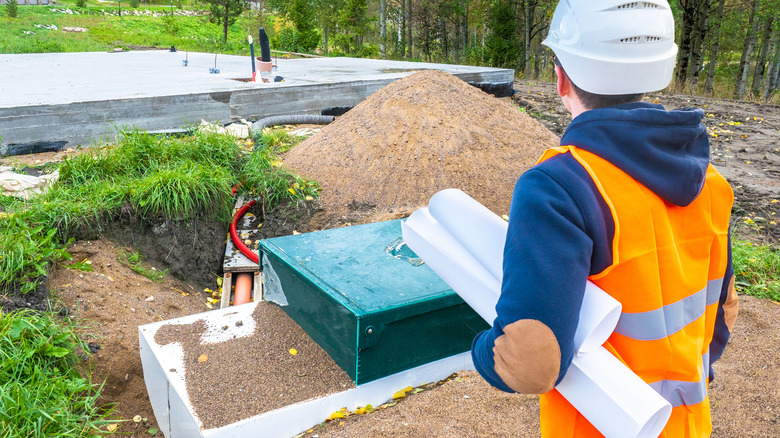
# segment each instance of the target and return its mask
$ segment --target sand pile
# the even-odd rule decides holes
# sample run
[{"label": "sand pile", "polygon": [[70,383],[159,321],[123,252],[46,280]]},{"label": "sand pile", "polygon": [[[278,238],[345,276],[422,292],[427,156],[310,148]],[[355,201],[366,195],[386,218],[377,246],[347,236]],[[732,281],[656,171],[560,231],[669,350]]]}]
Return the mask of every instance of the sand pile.
[{"label": "sand pile", "polygon": [[507,214],[513,189],[518,176],[532,166],[546,148],[557,146],[559,138],[506,100],[497,99],[451,75],[440,71],[427,70],[402,78],[377,91],[343,116],[288,152],[284,159],[285,165],[304,177],[317,180],[323,188],[321,203],[327,214],[342,214],[352,209],[374,207],[377,213],[426,205],[431,195],[444,188],[460,188],[498,214]]}]

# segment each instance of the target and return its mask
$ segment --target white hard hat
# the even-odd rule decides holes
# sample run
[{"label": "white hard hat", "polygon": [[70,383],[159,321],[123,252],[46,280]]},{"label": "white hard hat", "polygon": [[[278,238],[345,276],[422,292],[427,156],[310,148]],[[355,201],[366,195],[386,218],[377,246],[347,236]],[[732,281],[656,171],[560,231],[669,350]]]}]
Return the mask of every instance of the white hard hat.
[{"label": "white hard hat", "polygon": [[567,74],[575,85],[587,92],[606,95],[636,94],[660,90],[666,87],[671,80],[678,48],[674,41],[674,20],[668,2],[664,0],[629,1],[623,0],[560,0],[554,13],[547,38],[542,43],[553,50]]}]

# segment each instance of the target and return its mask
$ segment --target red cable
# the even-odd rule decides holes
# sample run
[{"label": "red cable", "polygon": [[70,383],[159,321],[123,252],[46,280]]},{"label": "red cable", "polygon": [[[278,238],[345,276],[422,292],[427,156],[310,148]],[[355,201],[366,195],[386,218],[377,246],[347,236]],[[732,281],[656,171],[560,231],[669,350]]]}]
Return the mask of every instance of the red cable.
[{"label": "red cable", "polygon": [[240,208],[235,214],[229,228],[232,241],[237,248],[248,258],[255,263],[259,264],[259,255],[247,247],[240,239],[237,232],[237,221],[257,202],[253,200]]}]

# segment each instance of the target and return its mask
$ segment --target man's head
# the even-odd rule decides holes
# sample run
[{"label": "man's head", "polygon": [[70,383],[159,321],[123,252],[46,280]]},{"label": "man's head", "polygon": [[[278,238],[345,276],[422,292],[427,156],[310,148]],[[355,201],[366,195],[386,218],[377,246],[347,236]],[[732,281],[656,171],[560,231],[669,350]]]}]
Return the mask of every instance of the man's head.
[{"label": "man's head", "polygon": [[552,59],[555,66],[556,75],[558,76],[559,88],[559,92],[564,98],[565,86],[564,81],[568,81],[568,85],[581,103],[584,110],[588,110],[601,108],[628,103],[640,101],[644,98],[644,93],[620,94],[611,95],[590,93],[582,89],[572,82],[557,57],[553,55]]},{"label": "man's head", "polygon": [[559,77],[559,93],[562,78],[572,86],[572,91],[587,110],[639,100],[644,93],[665,88],[671,80],[678,48],[674,42],[674,21],[667,0],[623,1],[560,0],[553,17],[548,36],[542,43],[553,49],[556,59],[556,71]]}]

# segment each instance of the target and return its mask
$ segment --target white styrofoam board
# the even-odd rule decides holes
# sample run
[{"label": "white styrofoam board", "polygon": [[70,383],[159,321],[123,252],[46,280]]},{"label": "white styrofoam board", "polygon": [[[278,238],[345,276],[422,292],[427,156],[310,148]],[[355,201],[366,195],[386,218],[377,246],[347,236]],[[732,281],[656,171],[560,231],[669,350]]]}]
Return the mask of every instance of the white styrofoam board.
[{"label": "white styrofoam board", "polygon": [[[202,339],[211,343],[252,335],[255,330],[255,323],[251,316],[257,303],[248,303],[165,321],[139,326],[140,349],[146,386],[159,427],[167,438],[193,437],[210,438],[278,437],[288,438],[323,422],[333,413],[346,406],[352,412],[359,406],[379,405],[392,398],[393,394],[405,387],[413,387],[443,379],[457,371],[474,369],[469,351],[423,365],[364,384],[348,390],[290,405],[258,415],[218,428],[203,430],[188,397],[184,379],[183,351],[179,344],[157,345],[153,339],[158,329],[164,325],[188,324],[200,320],[206,321],[207,329]],[[244,322],[239,328],[234,324],[239,320]],[[227,324],[228,330],[222,330]]]}]

